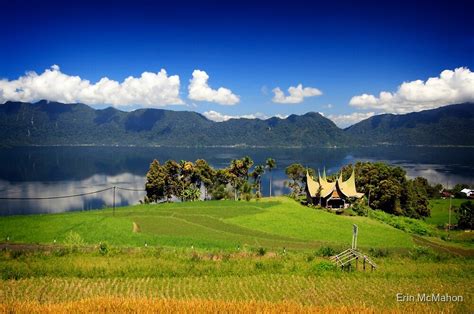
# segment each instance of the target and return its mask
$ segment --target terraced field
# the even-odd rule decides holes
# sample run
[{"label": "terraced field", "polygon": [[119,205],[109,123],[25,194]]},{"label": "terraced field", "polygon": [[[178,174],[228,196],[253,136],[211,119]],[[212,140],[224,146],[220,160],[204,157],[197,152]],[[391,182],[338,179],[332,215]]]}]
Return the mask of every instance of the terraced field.
[{"label": "terraced field", "polygon": [[[245,202],[219,201],[130,206],[118,209],[114,216],[111,209],[96,211],[28,216],[4,217],[0,219],[0,238],[4,239],[8,237],[11,242],[52,244],[56,239],[57,243],[63,243],[70,230],[78,233],[88,245],[106,242],[114,246],[142,246],[146,245],[160,246],[232,249],[245,246],[258,247],[262,246],[271,249],[291,248],[300,249],[313,249],[323,245],[346,246],[351,242],[352,224],[357,223],[360,229],[359,243],[361,247],[398,248],[409,248],[413,246],[412,239],[408,234],[376,221],[363,217],[340,216],[304,207],[285,196],[257,201]],[[138,223],[142,233],[132,233],[132,222]]]}]

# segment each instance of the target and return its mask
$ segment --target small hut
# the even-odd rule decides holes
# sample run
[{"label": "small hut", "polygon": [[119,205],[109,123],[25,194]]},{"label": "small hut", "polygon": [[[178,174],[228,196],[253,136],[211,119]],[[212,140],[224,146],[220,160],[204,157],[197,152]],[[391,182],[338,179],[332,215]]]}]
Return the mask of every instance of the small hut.
[{"label": "small hut", "polygon": [[318,180],[315,180],[307,171],[306,178],[306,188],[307,200],[309,204],[319,205],[326,208],[337,209],[350,207],[351,203],[351,199],[359,199],[365,194],[357,192],[355,184],[355,173],[353,169],[351,176],[345,181],[342,180],[342,172],[335,182],[329,182],[326,177],[325,170],[322,176],[318,173]]}]

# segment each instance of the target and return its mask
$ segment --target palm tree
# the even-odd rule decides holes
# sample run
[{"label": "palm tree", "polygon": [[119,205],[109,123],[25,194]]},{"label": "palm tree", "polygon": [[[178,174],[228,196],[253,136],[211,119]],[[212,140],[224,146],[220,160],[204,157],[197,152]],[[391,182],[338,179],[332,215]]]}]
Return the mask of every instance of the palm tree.
[{"label": "palm tree", "polygon": [[263,165],[259,165],[255,166],[253,173],[252,171],[252,176],[254,180],[254,184],[256,185],[258,195],[261,196],[261,177],[264,173],[265,172],[264,168],[265,169]]},{"label": "palm tree", "polygon": [[276,168],[276,163],[274,159],[270,158],[269,157],[266,161],[266,168],[269,170],[270,174],[270,198],[272,195],[272,169]]}]

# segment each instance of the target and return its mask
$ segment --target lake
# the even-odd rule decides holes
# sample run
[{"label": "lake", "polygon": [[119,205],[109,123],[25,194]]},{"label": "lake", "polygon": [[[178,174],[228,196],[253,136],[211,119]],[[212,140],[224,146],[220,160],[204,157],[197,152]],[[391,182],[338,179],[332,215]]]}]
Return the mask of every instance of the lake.
[{"label": "lake", "polygon": [[[423,176],[431,182],[451,186],[457,183],[474,184],[474,148],[404,147],[385,146],[383,147],[322,149],[318,148],[298,149],[230,148],[165,148],[113,147],[32,147],[0,149],[0,198],[36,198],[69,195],[84,194],[117,186],[126,189],[116,189],[115,200],[117,206],[136,204],[143,199],[145,192],[136,190],[144,190],[145,176],[151,161],[156,158],[162,163],[169,159],[193,161],[200,158],[206,159],[212,166],[219,168],[227,166],[230,160],[248,155],[254,160],[255,164],[263,164],[268,157],[275,158],[278,167],[273,172],[272,192],[277,195],[288,193],[285,183],[286,177],[284,173],[285,167],[296,162],[315,169],[325,169],[328,174],[336,172],[343,166],[358,161],[382,161],[403,167],[409,177]],[[104,192],[73,197],[48,200],[43,199],[31,200],[12,200],[0,199],[0,215],[10,215],[40,213],[53,213],[76,210],[86,210],[102,208],[113,205],[114,191],[110,189]],[[269,194],[269,173],[263,176],[262,186],[264,195]]]}]

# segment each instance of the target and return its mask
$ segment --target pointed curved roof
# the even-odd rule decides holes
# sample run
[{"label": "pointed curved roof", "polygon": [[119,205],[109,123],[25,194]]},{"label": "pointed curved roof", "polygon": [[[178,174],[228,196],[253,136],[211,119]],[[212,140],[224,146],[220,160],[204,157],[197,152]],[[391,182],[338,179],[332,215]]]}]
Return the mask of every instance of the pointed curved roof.
[{"label": "pointed curved roof", "polygon": [[319,189],[320,186],[318,182],[317,182],[310,176],[308,171],[307,170],[306,179],[307,185],[309,193],[311,197],[316,197],[318,193]]},{"label": "pointed curved roof", "polygon": [[308,170],[306,175],[307,183],[308,190],[311,196],[311,197],[315,197],[319,194],[321,198],[327,198],[334,190],[338,189],[347,197],[351,197],[360,198],[365,194],[357,192],[355,184],[355,173],[353,168],[352,173],[348,180],[344,181],[342,177],[342,171],[336,181],[332,182],[328,182],[326,176],[325,170],[324,168],[322,177],[319,173],[319,169],[318,172],[319,182],[316,181],[310,176]]},{"label": "pointed curved roof", "polygon": [[342,179],[342,172],[341,174],[337,181],[338,183],[339,188],[344,195],[348,197],[354,197],[359,198],[361,197],[365,194],[357,192],[355,182],[355,173],[353,168],[351,175],[348,180],[344,181]]},{"label": "pointed curved roof", "polygon": [[326,179],[325,170],[323,173],[323,177],[321,177],[320,176],[319,181],[321,188],[321,197],[325,198],[326,197],[330,195],[335,188],[336,184],[336,182],[328,182]]}]

